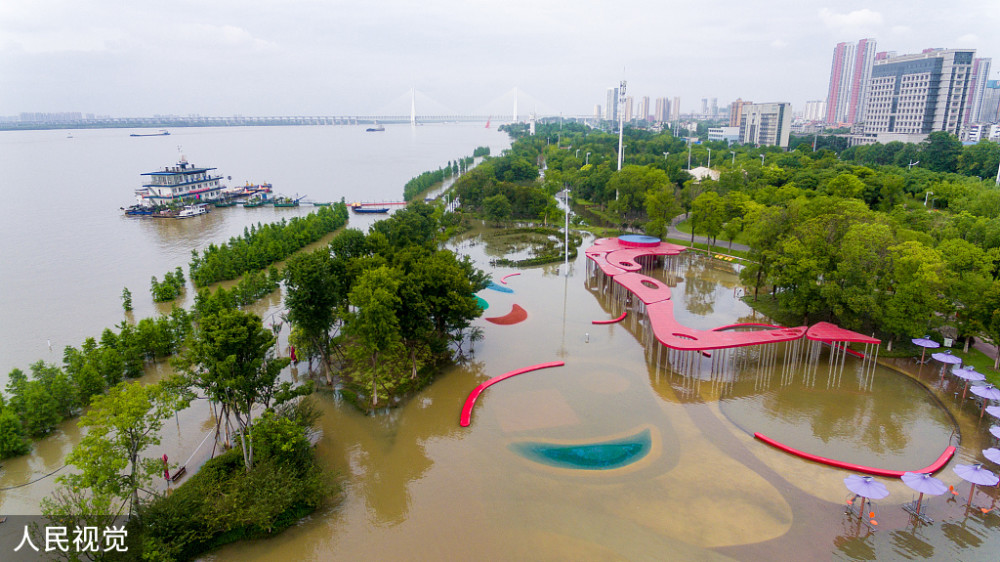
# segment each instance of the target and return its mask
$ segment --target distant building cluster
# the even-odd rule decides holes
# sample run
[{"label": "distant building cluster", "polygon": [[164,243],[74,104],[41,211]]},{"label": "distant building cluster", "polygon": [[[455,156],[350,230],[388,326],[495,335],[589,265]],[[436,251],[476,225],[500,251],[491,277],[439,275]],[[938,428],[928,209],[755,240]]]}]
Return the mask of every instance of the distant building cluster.
[{"label": "distant building cluster", "polygon": [[[914,54],[898,54],[894,52],[877,52],[875,39],[861,39],[857,44],[840,43],[834,48],[826,107],[825,126],[851,128],[850,141],[852,145],[898,141],[919,142],[932,132],[944,130],[968,142],[990,137],[998,118],[997,102],[1000,98],[1000,85],[988,79],[991,63],[990,58],[977,58],[975,49],[930,48]],[[816,114],[808,111],[807,121]]]}]

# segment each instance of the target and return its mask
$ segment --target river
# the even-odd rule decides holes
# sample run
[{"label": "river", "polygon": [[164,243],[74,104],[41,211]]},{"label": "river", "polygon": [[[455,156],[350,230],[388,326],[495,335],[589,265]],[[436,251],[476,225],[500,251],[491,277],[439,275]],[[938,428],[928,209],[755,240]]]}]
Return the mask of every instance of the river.
[{"label": "river", "polygon": [[[814,373],[749,366],[721,377],[670,371],[643,347],[642,325],[633,321],[598,326],[591,322],[618,316],[614,299],[594,289],[582,254],[566,269],[561,264],[518,270],[489,265],[496,253],[488,236],[475,231],[448,246],[471,257],[498,282],[506,275],[510,293],[485,289],[486,317],[504,316],[516,303],[527,311],[527,320],[506,326],[478,320],[484,335],[464,360],[399,409],[367,417],[328,392],[317,393],[324,436],[316,448],[323,464],[343,477],[344,497],[275,538],[230,545],[208,555],[211,560],[442,559],[895,559],[902,558],[987,559],[1000,548],[999,517],[962,507],[970,488],[951,471],[954,464],[974,462],[993,441],[973,404],[953,398],[956,383],[927,368],[915,380],[887,367],[876,368],[874,380],[865,378],[856,359],[848,358],[842,372],[831,371],[823,354]],[[46,217],[53,237],[86,253],[78,261],[58,243],[36,241],[49,237],[24,218],[19,229],[3,230],[71,262],[72,274],[8,282],[6,252],[3,290],[44,284],[60,302],[46,306],[47,322],[20,311],[39,292],[3,301],[33,327],[33,334],[4,325],[5,335],[34,348],[3,359],[18,366],[49,354],[44,339],[66,338],[71,343],[121,319],[119,292],[127,284],[136,296],[137,317],[154,312],[147,296],[148,278],[186,263],[190,249],[243,230],[246,209],[224,209],[176,227],[205,222],[197,231],[168,229],[155,221],[127,220],[115,214],[139,174],[165,164],[163,155],[131,168],[101,206],[105,219],[61,211],[58,199],[45,206],[81,231],[131,256],[126,260],[81,244]],[[189,161],[217,167],[236,181],[272,181],[277,191],[328,198],[395,199],[409,177],[489,143],[494,153],[507,144],[504,136],[480,127],[392,128],[376,139],[348,127],[191,131],[192,137],[215,135],[245,147],[269,146],[236,167],[221,156],[201,157],[212,141],[183,142]],[[804,461],[756,442],[751,431],[760,431],[809,451],[862,464],[909,469],[926,466],[951,442],[956,423],[962,436],[956,459],[936,476],[962,492],[959,501],[931,498],[927,509],[935,524],[914,526],[900,506],[915,495],[900,482],[882,478],[892,495],[878,502],[878,532],[844,515],[844,471]],[[734,296],[738,283],[735,265],[684,255],[653,275],[671,287],[677,319],[698,328],[762,319]],[[22,484],[57,468],[79,435],[69,421],[54,436],[37,444],[35,454],[6,462],[0,487]],[[187,460],[212,426],[207,405],[198,402],[164,428],[164,444],[151,454]],[[582,449],[610,444],[641,443],[634,458],[600,471],[543,462],[534,452],[545,448]],[[424,161],[399,171],[391,189],[370,192],[356,186],[378,186],[394,151],[381,145],[399,141],[397,153],[425,136],[443,144]],[[467,429],[458,424],[464,398],[478,383],[512,370],[554,360],[566,365],[514,377],[488,389],[479,399]],[[54,487],[51,478],[0,495],[1,513],[28,513]],[[81,131],[68,140],[63,133],[29,133],[24,139],[38,138],[35,158],[93,134],[95,146],[129,144],[108,137],[120,131]],[[378,150],[378,158],[346,145],[339,149],[354,156],[330,165],[337,151],[317,149],[317,139],[328,137]],[[290,161],[261,174],[241,171],[273,151]],[[280,310],[280,293],[253,307],[262,316]],[[164,145],[158,152],[174,156],[182,131],[170,139],[144,138]],[[51,257],[29,272],[61,270]],[[289,179],[315,164],[312,182]],[[70,188],[58,187],[64,197],[83,201]],[[991,496],[981,490],[974,502],[989,505]],[[168,370],[160,365],[147,376],[151,381]],[[313,155],[310,164],[295,160],[302,151]],[[303,376],[304,363],[287,376]],[[5,149],[1,171],[11,166]],[[31,167],[19,163],[25,181]]]}]

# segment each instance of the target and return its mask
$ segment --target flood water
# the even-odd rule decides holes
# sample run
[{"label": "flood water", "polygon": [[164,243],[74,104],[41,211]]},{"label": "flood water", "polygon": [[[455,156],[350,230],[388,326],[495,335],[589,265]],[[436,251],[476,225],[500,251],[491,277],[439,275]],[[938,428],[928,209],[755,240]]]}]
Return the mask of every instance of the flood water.
[{"label": "flood water", "polygon": [[[617,317],[623,305],[589,280],[582,251],[567,273],[561,264],[521,270],[490,267],[487,243],[474,232],[449,246],[473,259],[499,283],[504,274],[511,294],[487,289],[480,294],[490,305],[484,317],[503,317],[516,303],[528,312],[526,321],[508,326],[477,320],[484,334],[463,363],[443,373],[435,383],[396,410],[367,417],[329,393],[318,393],[324,436],[316,449],[325,465],[343,476],[344,497],[277,537],[224,547],[206,557],[213,560],[428,559],[868,559],[933,558],[955,560],[991,560],[1000,546],[998,514],[963,507],[970,488],[951,471],[951,466],[983,460],[979,451],[993,442],[973,403],[955,398],[956,384],[928,366],[915,378],[883,366],[868,374],[849,356],[841,369],[830,368],[825,349],[814,366],[785,364],[786,351],[777,347],[771,363],[759,361],[752,350],[734,368],[718,374],[702,366],[681,370],[644,346],[643,322],[633,311],[621,324],[595,325],[591,321]],[[923,500],[935,524],[914,524],[900,506],[916,496],[904,484],[883,477],[891,496],[877,502],[878,532],[844,514],[847,472],[798,459],[753,439],[755,430],[813,454],[886,468],[913,470],[930,464],[950,442],[960,449],[955,459],[936,476],[960,491],[957,502],[940,497]],[[683,255],[651,274],[671,285],[677,318],[684,324],[703,329],[737,322],[764,321],[735,297],[739,281],[733,265]],[[20,484],[57,468],[77,437],[70,423],[61,433],[37,445],[38,454],[7,462],[0,486]],[[187,459],[212,427],[207,405],[197,403],[165,428],[163,449],[173,459]],[[635,454],[601,469],[546,462],[524,451],[541,446],[571,451],[631,442],[643,443]],[[517,368],[553,361],[566,364],[510,378],[487,389],[476,403],[469,428],[458,426],[465,396],[479,383]],[[51,478],[0,495],[0,513],[24,513],[51,489]],[[280,309],[279,293],[255,307],[263,315]],[[120,281],[113,281],[110,316],[119,315]],[[977,492],[973,503],[989,506],[996,489]],[[173,266],[161,261],[135,277],[162,273]],[[305,376],[305,363],[287,376]]]}]

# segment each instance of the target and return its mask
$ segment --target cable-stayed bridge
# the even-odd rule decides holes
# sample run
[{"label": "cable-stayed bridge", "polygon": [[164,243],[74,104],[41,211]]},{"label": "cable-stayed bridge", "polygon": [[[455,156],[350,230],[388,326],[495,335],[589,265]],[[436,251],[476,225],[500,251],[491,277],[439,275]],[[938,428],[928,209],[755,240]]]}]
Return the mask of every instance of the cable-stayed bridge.
[{"label": "cable-stayed bridge", "polygon": [[[553,116],[558,114],[550,107],[519,88],[513,88],[469,112],[457,111],[414,88],[402,93],[391,101],[369,114],[289,115],[255,116],[236,115],[232,116],[180,116],[160,115],[152,117],[65,119],[42,119],[35,121],[0,122],[0,130],[51,128],[155,127],[216,126],[319,125],[355,125],[378,124],[464,122],[490,122],[497,124],[526,121],[532,117]],[[588,115],[564,115],[568,119],[593,117]]]}]

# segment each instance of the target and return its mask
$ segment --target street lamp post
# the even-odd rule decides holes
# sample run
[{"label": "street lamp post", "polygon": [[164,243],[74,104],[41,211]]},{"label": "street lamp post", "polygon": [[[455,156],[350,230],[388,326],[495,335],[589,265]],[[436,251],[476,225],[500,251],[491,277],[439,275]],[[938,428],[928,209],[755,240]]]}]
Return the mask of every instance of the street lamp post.
[{"label": "street lamp post", "polygon": [[762,166],[763,168],[765,158],[765,154],[761,154],[760,156],[761,158]]},{"label": "street lamp post", "polygon": [[691,142],[689,138],[688,140],[689,153],[688,156],[688,164],[687,168],[689,172],[691,168]]},{"label": "street lamp post", "polygon": [[565,274],[568,278],[569,273],[568,262],[568,231],[570,207],[569,203],[570,195],[570,189],[564,189],[564,202],[566,206],[565,213],[564,247]]},{"label": "street lamp post", "polygon": [[734,151],[730,151],[730,152],[732,156],[732,165],[735,166],[735,153]]},{"label": "street lamp post", "polygon": [[591,152],[587,152],[586,155],[585,161],[585,165],[589,165],[589,157],[591,154]]},{"label": "street lamp post", "polygon": [[576,149],[575,152],[575,158],[578,158],[578,156],[580,149]]},{"label": "street lamp post", "polygon": [[929,191],[925,193],[925,201],[924,203],[926,208],[927,205],[929,195],[933,195],[933,192]]},{"label": "street lamp post", "polygon": [[998,166],[998,170],[996,180],[996,185],[999,186],[1000,186],[1000,166]]},{"label": "street lamp post", "polygon": [[709,148],[707,148],[708,152],[708,160],[707,167],[710,168],[711,158],[711,149]]},{"label": "street lamp post", "polygon": [[[917,161],[910,161],[908,165],[908,171],[915,165],[919,164],[919,160]],[[997,173],[1000,174],[1000,172]]]}]

